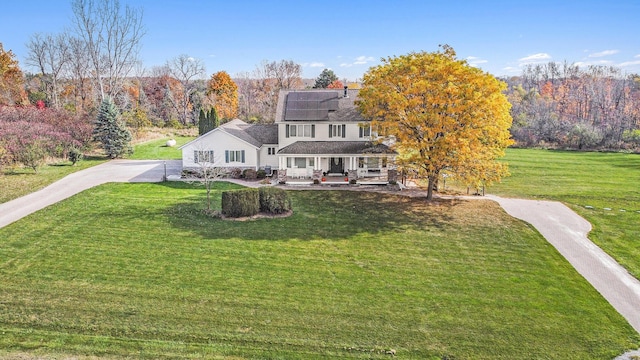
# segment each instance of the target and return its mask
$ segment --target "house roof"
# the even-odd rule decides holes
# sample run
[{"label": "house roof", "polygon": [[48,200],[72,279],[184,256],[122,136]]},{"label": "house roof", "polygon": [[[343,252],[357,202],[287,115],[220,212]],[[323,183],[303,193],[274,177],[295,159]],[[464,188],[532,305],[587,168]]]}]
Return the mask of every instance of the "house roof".
[{"label": "house roof", "polygon": [[264,144],[278,144],[278,130],[276,124],[249,124],[239,119],[235,119],[223,124],[207,133],[202,135],[179,148],[180,149],[200,140],[213,132],[222,131],[256,147],[259,148]]},{"label": "house roof", "polygon": [[358,97],[359,89],[347,89],[345,94],[345,90],[321,89],[312,89],[310,90],[281,90],[279,95],[275,122],[306,121],[324,121],[343,122],[350,121],[359,122],[366,121],[360,113],[355,103]]},{"label": "house roof", "polygon": [[299,141],[280,149],[277,154],[291,154],[310,155],[333,154],[395,154],[395,152],[385,145],[381,143],[366,142],[360,141]]}]

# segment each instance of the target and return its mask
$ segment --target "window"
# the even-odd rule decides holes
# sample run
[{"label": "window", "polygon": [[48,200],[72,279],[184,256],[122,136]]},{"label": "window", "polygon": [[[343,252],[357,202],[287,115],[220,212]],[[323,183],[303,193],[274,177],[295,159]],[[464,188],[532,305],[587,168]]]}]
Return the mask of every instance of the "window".
[{"label": "window", "polygon": [[276,155],[276,148],[274,147],[268,147],[268,155]]},{"label": "window", "polygon": [[379,168],[379,158],[375,157],[371,157],[367,158],[367,168],[371,169],[375,169]]},{"label": "window", "polygon": [[329,136],[330,138],[335,137],[342,137],[342,138],[346,137],[346,125],[344,124],[330,124],[329,127]]},{"label": "window", "polygon": [[362,138],[366,138],[371,136],[371,126],[369,125],[364,125],[366,126],[361,126],[359,129],[359,137]]},{"label": "window", "polygon": [[245,163],[245,151],[243,150],[238,150],[234,151],[226,150],[225,153],[225,161],[226,163],[235,162]]},{"label": "window", "polygon": [[315,124],[302,124],[298,125],[288,124],[286,126],[286,137],[306,137],[315,138]]},{"label": "window", "polygon": [[[296,158],[287,157],[287,168],[307,168],[307,158],[295,157]],[[313,167],[314,165],[314,160],[313,158],[309,158],[309,167]]]},{"label": "window", "polygon": [[212,150],[194,150],[194,163],[214,163],[214,151]]},{"label": "window", "polygon": [[[358,160],[358,168],[377,169],[381,168],[380,167],[380,158],[374,157],[359,157]],[[385,168],[386,165],[386,158],[383,158],[383,162]]]}]

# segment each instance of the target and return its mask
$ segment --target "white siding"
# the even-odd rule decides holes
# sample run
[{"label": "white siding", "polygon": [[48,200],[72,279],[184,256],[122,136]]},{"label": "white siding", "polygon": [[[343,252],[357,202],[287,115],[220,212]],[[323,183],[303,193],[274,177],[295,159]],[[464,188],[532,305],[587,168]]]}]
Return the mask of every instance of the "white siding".
[{"label": "white siding", "polygon": [[[203,151],[210,150],[214,151],[215,162],[214,166],[220,167],[239,168],[258,168],[258,150],[252,145],[237,138],[232,136],[220,129],[221,130],[215,130],[185,145],[182,149],[182,154],[183,168],[197,168],[200,166],[194,162],[194,151],[199,150]],[[225,163],[225,150],[233,151],[240,151],[244,150],[245,154],[245,163],[235,162]]]}]

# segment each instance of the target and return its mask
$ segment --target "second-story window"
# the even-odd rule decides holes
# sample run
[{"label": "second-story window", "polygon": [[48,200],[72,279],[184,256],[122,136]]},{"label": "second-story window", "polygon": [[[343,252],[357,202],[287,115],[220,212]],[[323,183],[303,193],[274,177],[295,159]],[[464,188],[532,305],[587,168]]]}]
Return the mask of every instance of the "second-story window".
[{"label": "second-story window", "polygon": [[342,137],[342,138],[346,137],[346,125],[344,124],[330,124],[329,127],[329,136],[330,138],[335,137]]},{"label": "second-story window", "polygon": [[361,126],[359,129],[359,137],[362,138],[367,138],[371,137],[371,126],[369,125],[364,125],[366,126]]},{"label": "second-story window", "polygon": [[315,125],[311,124],[302,124],[298,125],[288,124],[286,126],[286,137],[308,137],[315,138]]}]

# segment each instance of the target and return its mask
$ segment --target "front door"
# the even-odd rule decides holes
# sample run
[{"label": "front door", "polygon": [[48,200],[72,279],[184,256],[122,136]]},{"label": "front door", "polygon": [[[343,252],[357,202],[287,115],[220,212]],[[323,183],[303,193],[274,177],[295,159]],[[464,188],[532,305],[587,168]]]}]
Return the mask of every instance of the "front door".
[{"label": "front door", "polygon": [[344,173],[343,158],[333,157],[331,158],[330,159],[330,169],[329,173],[340,173],[340,174]]}]

